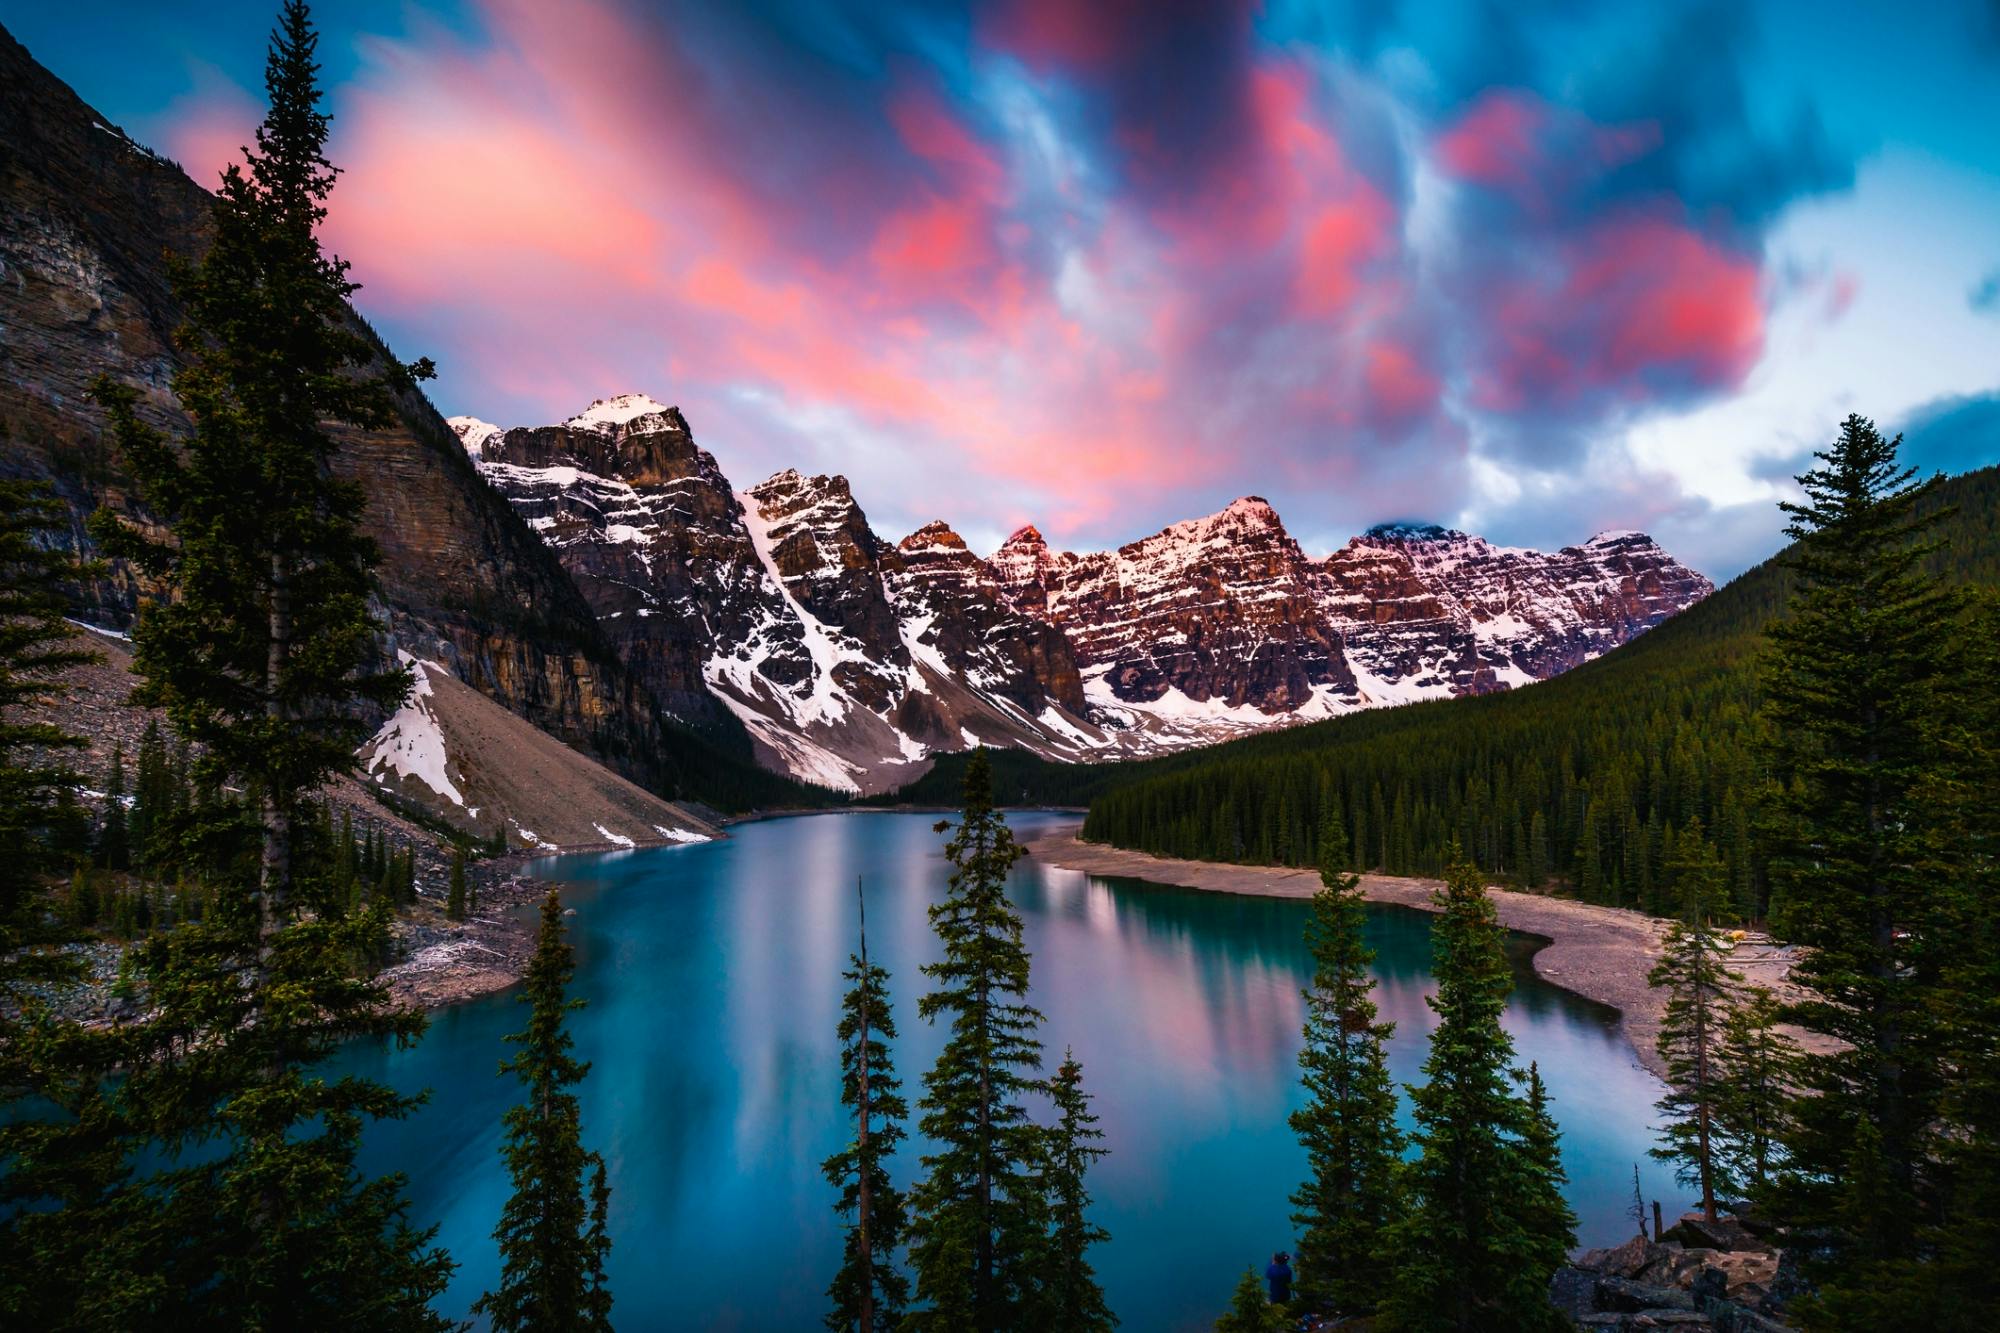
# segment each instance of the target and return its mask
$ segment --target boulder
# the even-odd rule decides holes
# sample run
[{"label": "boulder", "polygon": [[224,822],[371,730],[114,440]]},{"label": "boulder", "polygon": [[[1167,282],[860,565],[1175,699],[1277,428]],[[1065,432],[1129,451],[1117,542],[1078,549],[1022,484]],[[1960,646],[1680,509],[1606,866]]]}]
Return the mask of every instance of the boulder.
[{"label": "boulder", "polygon": [[1692,1312],[1698,1307],[1695,1299],[1686,1291],[1671,1287],[1654,1285],[1616,1276],[1601,1276],[1596,1283],[1594,1295],[1596,1307],[1601,1311],[1638,1312],[1656,1309],[1672,1309]]},{"label": "boulder", "polygon": [[1549,1294],[1551,1305],[1574,1322],[1596,1312],[1595,1288],[1600,1276],[1584,1267],[1570,1265],[1559,1269],[1551,1278]]},{"label": "boulder", "polygon": [[1589,1251],[1579,1259],[1578,1266],[1599,1274],[1631,1278],[1636,1277],[1654,1260],[1653,1246],[1642,1234],[1636,1236],[1613,1249]]},{"label": "boulder", "polygon": [[1770,1246],[1734,1216],[1722,1216],[1711,1222],[1698,1213],[1689,1213],[1681,1216],[1677,1223],[1665,1233],[1663,1240],[1678,1242],[1689,1249],[1703,1249],[1726,1252],[1745,1250],[1769,1250]]}]

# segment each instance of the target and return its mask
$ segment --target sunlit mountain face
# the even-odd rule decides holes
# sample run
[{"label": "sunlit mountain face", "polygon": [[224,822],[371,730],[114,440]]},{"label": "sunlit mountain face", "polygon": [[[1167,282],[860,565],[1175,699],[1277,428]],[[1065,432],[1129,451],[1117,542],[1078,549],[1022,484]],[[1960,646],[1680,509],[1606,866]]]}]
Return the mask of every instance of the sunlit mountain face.
[{"label": "sunlit mountain face", "polygon": [[[1273,496],[1307,548],[1326,551],[1383,519],[1415,519],[1548,550],[1603,529],[1644,529],[1694,567],[1725,577],[1778,544],[1774,497],[1849,409],[1907,428],[1918,463],[1957,469],[1993,460],[2000,349],[2000,141],[1978,127],[2000,123],[2000,19],[1991,5],[1633,5],[971,4],[765,5],[467,2],[322,6],[339,186],[326,230],[366,285],[358,303],[400,349],[438,359],[441,408],[503,423],[560,420],[578,404],[639,387],[680,407],[744,475],[843,473],[890,532],[945,517],[980,551],[1029,521],[1066,549],[1109,548],[1248,493]],[[256,123],[267,4],[247,1],[201,12],[151,6],[0,7],[9,28],[106,113],[210,182]]]}]

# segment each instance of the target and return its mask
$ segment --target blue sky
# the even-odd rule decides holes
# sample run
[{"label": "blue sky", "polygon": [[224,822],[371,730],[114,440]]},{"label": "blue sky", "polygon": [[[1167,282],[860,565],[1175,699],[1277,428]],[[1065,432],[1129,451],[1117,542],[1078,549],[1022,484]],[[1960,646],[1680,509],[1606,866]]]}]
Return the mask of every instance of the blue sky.
[{"label": "blue sky", "polygon": [[[2000,459],[2000,4],[1298,3],[737,5],[477,0],[442,5],[364,1],[320,7],[336,160],[345,170],[326,231],[366,285],[358,301],[403,353],[439,361],[438,405],[508,425],[562,419],[601,395],[638,390],[679,404],[740,486],[785,466],[844,472],[885,536],[942,516],[982,548],[1026,521],[1075,546],[1117,543],[1252,492],[1270,497],[1309,551],[1327,549],[1379,519],[1416,517],[1546,548],[1607,528],[1644,528],[1706,571],[1725,578],[1776,547],[1787,478],[1850,410],[1908,429],[1913,460],[1950,470]],[[0,0],[0,21],[101,112],[209,181],[254,124],[270,3],[22,5]]]}]

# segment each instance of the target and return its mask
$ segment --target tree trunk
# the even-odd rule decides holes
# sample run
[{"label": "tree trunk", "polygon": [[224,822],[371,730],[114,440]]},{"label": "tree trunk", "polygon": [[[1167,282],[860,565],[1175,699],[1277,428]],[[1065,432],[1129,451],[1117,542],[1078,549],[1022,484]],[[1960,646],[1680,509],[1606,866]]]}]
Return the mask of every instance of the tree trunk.
[{"label": "tree trunk", "polygon": [[871,1197],[869,1136],[870,1112],[869,1014],[872,1001],[871,979],[868,967],[864,925],[860,948],[862,1001],[859,1016],[857,1136],[857,1243],[864,1272],[858,1310],[861,1333],[874,1333],[874,1273],[869,1231]]},{"label": "tree trunk", "polygon": [[[258,966],[260,983],[268,974],[271,956],[289,894],[292,852],[290,822],[291,792],[280,792],[268,772],[261,783],[262,848],[260,869]],[[292,624],[289,562],[282,555],[273,553],[270,569],[270,601],[265,689],[267,719],[280,726],[287,720],[287,707],[281,692],[288,666]]]}]

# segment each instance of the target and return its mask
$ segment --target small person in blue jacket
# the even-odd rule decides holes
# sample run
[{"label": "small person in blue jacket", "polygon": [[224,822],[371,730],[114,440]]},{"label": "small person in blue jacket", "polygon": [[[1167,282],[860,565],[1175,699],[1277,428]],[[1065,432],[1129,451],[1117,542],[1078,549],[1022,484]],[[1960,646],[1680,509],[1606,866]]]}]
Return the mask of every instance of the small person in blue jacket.
[{"label": "small person in blue jacket", "polygon": [[1270,1301],[1275,1304],[1288,1304],[1290,1300],[1290,1291],[1293,1275],[1287,1252],[1277,1252],[1265,1273]]}]

